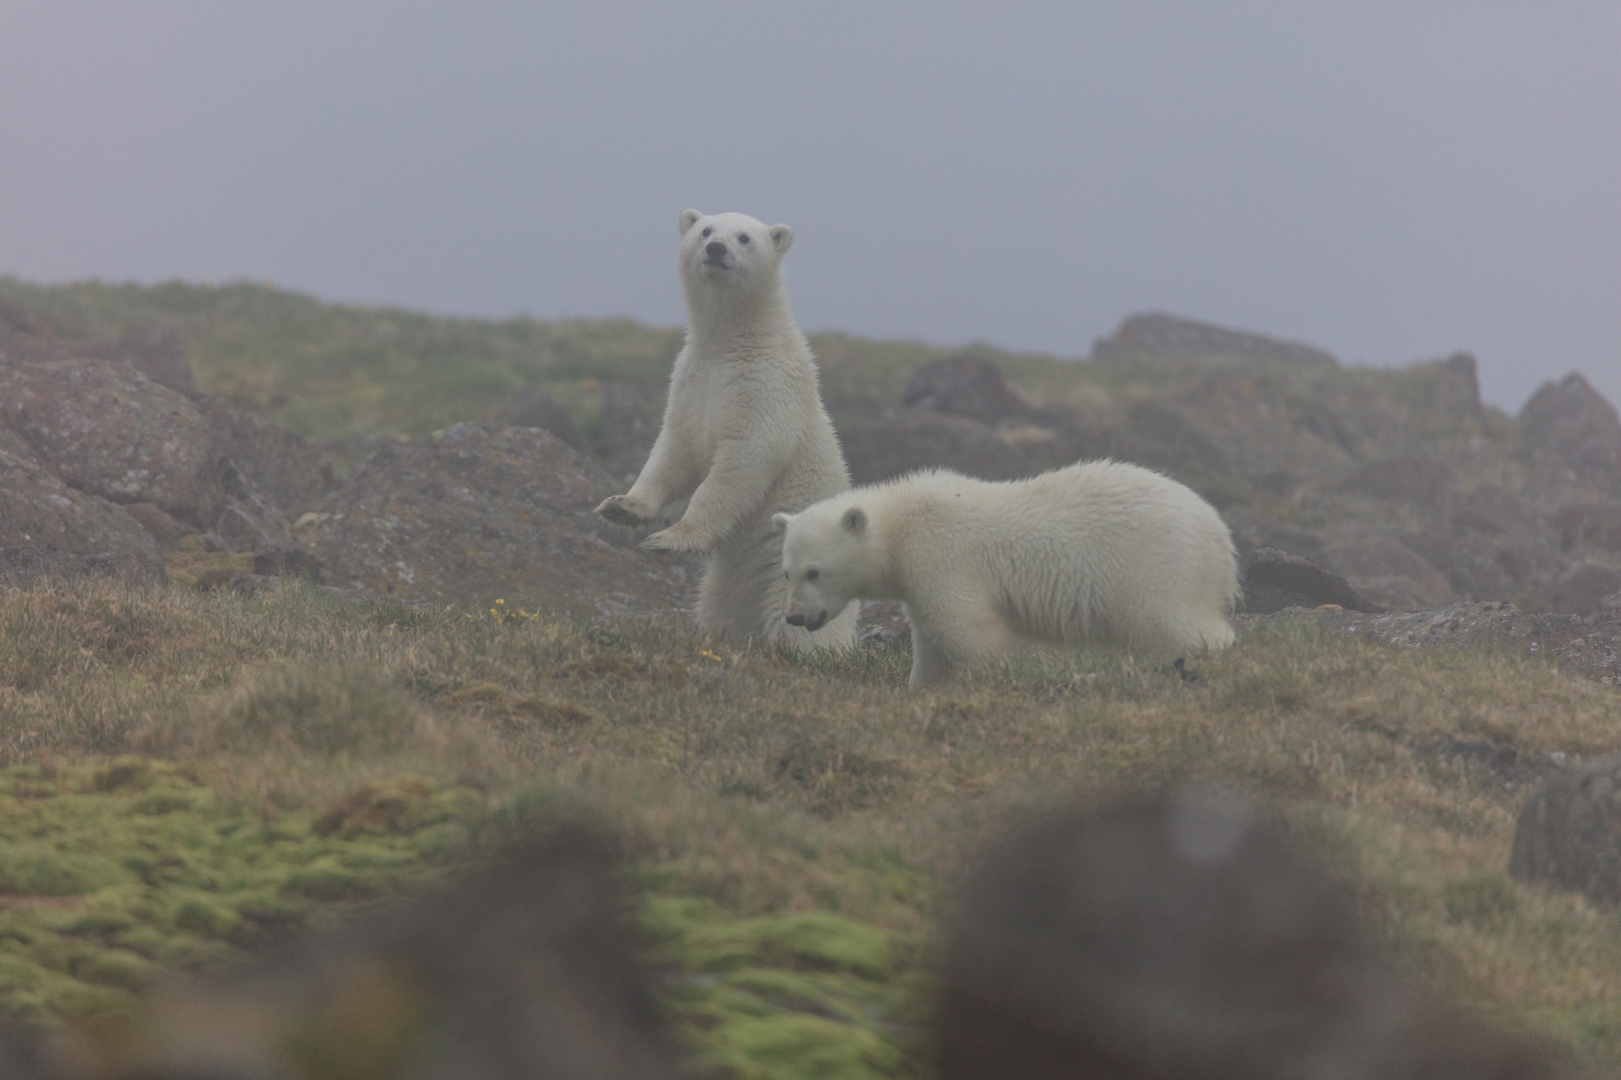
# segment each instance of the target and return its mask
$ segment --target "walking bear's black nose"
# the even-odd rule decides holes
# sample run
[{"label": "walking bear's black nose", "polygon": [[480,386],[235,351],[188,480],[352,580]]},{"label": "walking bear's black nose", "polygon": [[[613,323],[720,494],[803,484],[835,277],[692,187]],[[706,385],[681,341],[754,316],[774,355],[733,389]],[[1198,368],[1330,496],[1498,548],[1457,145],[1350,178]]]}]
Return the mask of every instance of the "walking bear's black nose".
[{"label": "walking bear's black nose", "polygon": [[793,626],[804,626],[806,621],[805,616],[801,614],[791,615],[786,617],[787,624]]},{"label": "walking bear's black nose", "polygon": [[724,243],[717,241],[711,241],[706,245],[705,250],[706,254],[713,258],[718,258],[725,255],[727,249]]}]

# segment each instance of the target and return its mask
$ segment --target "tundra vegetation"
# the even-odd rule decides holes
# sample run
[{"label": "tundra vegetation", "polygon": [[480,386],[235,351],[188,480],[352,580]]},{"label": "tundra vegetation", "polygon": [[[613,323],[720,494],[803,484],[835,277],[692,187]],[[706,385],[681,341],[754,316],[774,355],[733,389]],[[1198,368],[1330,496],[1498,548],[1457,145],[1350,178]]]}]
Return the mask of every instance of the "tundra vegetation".
[{"label": "tundra vegetation", "polygon": [[[1041,653],[971,669],[946,688],[908,692],[909,651],[891,642],[840,656],[722,647],[671,616],[563,617],[518,596],[448,608],[361,602],[291,580],[249,596],[189,588],[174,551],[167,584],[43,583],[0,591],[0,1015],[54,1026],[121,1012],[164,975],[239,965],[299,928],[329,924],[466,869],[530,832],[585,819],[613,833],[670,1019],[694,1061],[717,1077],[924,1076],[938,932],[972,853],[1014,818],[1066,800],[1200,776],[1226,776],[1276,803],[1347,886],[1373,933],[1411,977],[1499,1022],[1534,1032],[1598,1076],[1621,1068],[1621,920],[1575,894],[1529,889],[1504,874],[1526,783],[1424,749],[1451,740],[1528,752],[1598,756],[1621,750],[1616,691],[1533,657],[1491,647],[1394,649],[1292,619],[1252,619],[1231,650],[1192,661],[1192,677],[1118,652]],[[201,386],[322,443],[342,474],[383,441],[501,415],[518,393],[539,388],[561,403],[586,442],[600,438],[607,385],[631,385],[656,408],[681,333],[622,322],[483,322],[323,304],[262,286],[35,286],[0,278],[0,298],[67,338],[110,340],[152,329],[176,333]],[[1458,483],[1514,489],[1530,473],[1516,421],[1494,409],[1430,422],[1434,372],[1258,368],[1243,375],[1285,401],[1296,382],[1399,419],[1443,458]],[[979,349],[1023,396],[1102,424],[1148,415],[1157,401],[1201,385],[1210,370],[1066,361]],[[840,427],[876,420],[934,348],[813,334],[830,409]],[[1321,504],[1238,473],[1183,476],[1221,508],[1246,507],[1305,529],[1320,526]],[[1349,494],[1336,504],[1375,513],[1382,506]]]}]

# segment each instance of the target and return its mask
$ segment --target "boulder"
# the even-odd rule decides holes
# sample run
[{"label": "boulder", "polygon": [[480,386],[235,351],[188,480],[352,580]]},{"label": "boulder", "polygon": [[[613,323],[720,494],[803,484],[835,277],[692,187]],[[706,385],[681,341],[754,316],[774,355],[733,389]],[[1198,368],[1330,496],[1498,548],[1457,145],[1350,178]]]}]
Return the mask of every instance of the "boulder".
[{"label": "boulder", "polygon": [[1581,475],[1612,479],[1621,478],[1621,421],[1613,405],[1605,399],[1579,373],[1571,373],[1557,383],[1550,381],[1542,385],[1527,402],[1519,416],[1521,432],[1533,445],[1553,452]]},{"label": "boulder", "polygon": [[901,476],[920,469],[940,466],[985,480],[1017,479],[1039,472],[1022,452],[993,430],[975,420],[939,413],[904,414],[887,421],[851,425],[838,433],[853,484],[869,484]]},{"label": "boulder", "polygon": [[1567,551],[1588,546],[1607,552],[1621,552],[1621,504],[1591,502],[1562,507],[1552,516],[1551,525],[1558,532],[1562,549]]},{"label": "boulder", "polygon": [[1310,559],[1273,547],[1262,546],[1249,553],[1243,572],[1244,610],[1253,613],[1270,613],[1289,607],[1318,607],[1326,603],[1361,612],[1378,612],[1380,608],[1358,592],[1342,577],[1327,570]]},{"label": "boulder", "polygon": [[236,488],[244,484],[251,488],[256,498],[275,509],[279,516],[290,522],[311,509],[334,486],[330,466],[322,452],[306,438],[268,422],[223,398],[203,393],[195,401],[212,428],[219,454],[240,474],[240,481],[233,481],[227,468],[222,478],[229,494],[243,501],[247,497]]},{"label": "boulder", "polygon": [[1345,525],[1327,531],[1328,541],[1320,555],[1321,564],[1344,577],[1357,592],[1385,609],[1412,611],[1439,608],[1457,599],[1448,580],[1423,558],[1389,533],[1356,525]]},{"label": "boulder", "polygon": [[1208,473],[1226,470],[1229,465],[1228,456],[1217,442],[1187,411],[1173,406],[1155,405],[1140,412],[1126,431],[1128,439],[1121,448],[1130,452],[1128,460],[1175,469],[1188,469]]},{"label": "boulder", "polygon": [[327,582],[340,587],[369,589],[382,596],[407,602],[488,605],[498,598],[536,611],[610,614],[679,610],[689,592],[686,564],[655,558],[634,548],[630,534],[600,521],[593,509],[604,498],[623,489],[601,467],[545,431],[461,423],[435,435],[385,446],[294,526],[297,537],[324,568]]},{"label": "boulder", "polygon": [[1127,362],[1145,358],[1160,358],[1209,363],[1223,360],[1256,361],[1308,368],[1333,368],[1339,365],[1332,355],[1317,348],[1157,312],[1129,316],[1113,334],[1096,342],[1091,353],[1093,360],[1111,363]]},{"label": "boulder", "polygon": [[1621,755],[1581,765],[1543,784],[1527,800],[1518,817],[1508,873],[1524,882],[1580,892],[1609,905],[1621,902]]},{"label": "boulder", "polygon": [[528,392],[502,417],[502,423],[517,427],[533,427],[547,431],[577,450],[584,449],[584,444],[566,408],[544,390],[535,389]]},{"label": "boulder", "polygon": [[261,1080],[272,1077],[412,1077],[421,1080],[678,1080],[678,1054],[663,1028],[651,980],[640,959],[637,933],[605,842],[574,827],[564,827],[452,885],[294,944],[279,957],[243,971],[166,989],[131,1015],[68,1034],[62,1059],[35,1074],[64,1080],[207,1077],[217,1080]]},{"label": "boulder", "polygon": [[658,422],[639,388],[627,383],[607,382],[602,387],[600,433],[594,450],[605,460],[610,475],[618,477],[626,484],[632,483],[643,467],[658,433]]},{"label": "boulder", "polygon": [[1456,480],[1451,470],[1441,463],[1423,455],[1403,455],[1367,462],[1346,478],[1340,487],[1348,492],[1401,504],[1415,508],[1433,508],[1444,504],[1456,486]]},{"label": "boulder", "polygon": [[997,427],[1026,420],[1031,412],[1030,407],[1006,385],[1000,368],[993,361],[969,356],[940,358],[924,364],[913,371],[902,392],[902,401],[908,408],[924,412],[938,412],[969,418],[991,427]]},{"label": "boulder", "polygon": [[1594,562],[1583,562],[1574,566],[1557,580],[1553,588],[1548,609],[1553,612],[1587,615],[1599,612],[1605,599],[1621,589],[1621,572],[1612,566]]},{"label": "boulder", "polygon": [[0,424],[24,436],[39,461],[70,487],[120,503],[150,502],[197,531],[212,527],[226,503],[212,426],[188,398],[121,363],[77,359],[0,366]]},{"label": "boulder", "polygon": [[940,1080],[1038,1080],[1063,1077],[1152,1077],[1158,1080],[1280,1080],[1302,1077],[1504,1080],[1549,1076],[1549,1065],[1535,1048],[1403,985],[1364,936],[1347,896],[1273,813],[1230,787],[1202,784],[1055,813],[993,842],[966,881],[945,948],[937,1032]]},{"label": "boulder", "polygon": [[157,543],[131,514],[106,500],[69,487],[49,472],[12,436],[0,439],[0,583],[20,584],[41,578],[68,581],[112,575],[133,582],[162,581],[166,573]]},{"label": "boulder", "polygon": [[1532,516],[1517,495],[1489,483],[1483,483],[1478,485],[1459,501],[1454,510],[1454,519],[1468,529],[1495,534],[1522,527],[1530,523]]}]

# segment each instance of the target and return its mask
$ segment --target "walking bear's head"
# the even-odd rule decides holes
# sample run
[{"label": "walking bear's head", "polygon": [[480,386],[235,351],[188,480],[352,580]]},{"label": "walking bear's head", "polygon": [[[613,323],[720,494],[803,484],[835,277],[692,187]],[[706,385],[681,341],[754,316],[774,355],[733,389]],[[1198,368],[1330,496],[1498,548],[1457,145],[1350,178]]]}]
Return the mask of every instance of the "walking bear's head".
[{"label": "walking bear's head", "polygon": [[796,515],[779,513],[773,516],[773,525],[784,533],[782,569],[791,589],[786,622],[814,632],[839,615],[850,602],[870,593],[881,571],[880,554],[866,511],[837,497],[814,505]]}]

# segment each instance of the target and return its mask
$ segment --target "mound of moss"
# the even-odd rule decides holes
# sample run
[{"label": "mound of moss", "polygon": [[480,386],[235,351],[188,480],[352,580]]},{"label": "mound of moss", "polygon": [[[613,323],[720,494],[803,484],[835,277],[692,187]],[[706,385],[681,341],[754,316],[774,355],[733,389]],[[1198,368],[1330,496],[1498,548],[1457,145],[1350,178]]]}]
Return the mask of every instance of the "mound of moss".
[{"label": "mound of moss", "polygon": [[359,788],[322,814],[250,809],[217,801],[195,768],[125,757],[103,767],[18,766],[0,771],[0,1014],[26,1022],[51,1023],[124,1009],[157,977],[167,972],[222,967],[313,921],[323,921],[436,878],[460,848],[461,825],[479,803],[467,790],[436,790],[411,777]]}]

